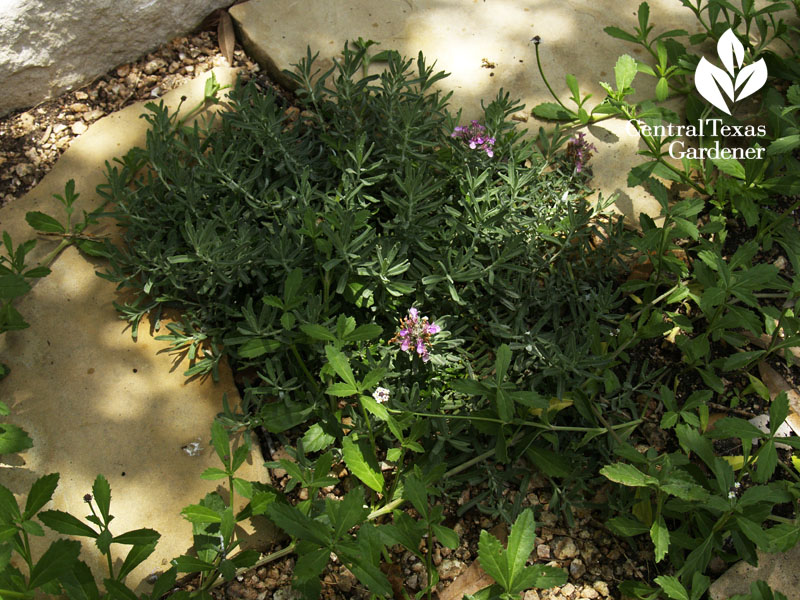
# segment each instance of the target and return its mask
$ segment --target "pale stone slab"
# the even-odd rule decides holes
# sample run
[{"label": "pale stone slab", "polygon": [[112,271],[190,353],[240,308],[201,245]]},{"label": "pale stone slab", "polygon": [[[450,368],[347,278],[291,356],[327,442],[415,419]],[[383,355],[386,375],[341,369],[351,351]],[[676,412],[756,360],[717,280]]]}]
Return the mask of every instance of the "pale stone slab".
[{"label": "pale stone slab", "polygon": [[72,0],[61,2],[37,0],[1,0],[0,5],[0,116],[15,109],[28,107],[87,83],[111,69],[141,56],[168,40],[192,30],[212,11],[229,4],[229,0],[129,0],[123,3],[104,0]]},{"label": "pale stone slab", "polygon": [[739,594],[748,594],[751,583],[760,580],[766,581],[773,590],[781,592],[790,600],[800,600],[800,572],[797,567],[800,563],[800,544],[785,553],[773,554],[766,554],[757,549],[758,561],[758,568],[750,565],[743,561],[738,562],[727,571],[710,586],[709,593],[712,600],[726,600],[732,596]]},{"label": "pale stone slab", "polygon": [[[11,367],[12,373],[0,383],[0,397],[12,408],[9,421],[24,427],[34,440],[34,447],[23,454],[2,457],[9,463],[0,463],[0,482],[14,492],[22,504],[30,485],[41,475],[59,471],[61,479],[50,508],[68,510],[80,518],[89,513],[82,499],[99,473],[106,475],[112,490],[112,534],[145,527],[156,529],[162,536],[155,553],[129,576],[128,583],[142,593],[151,588],[142,581],[152,572],[169,569],[168,560],[188,551],[192,544],[191,525],[178,514],[184,506],[198,502],[219,483],[198,478],[207,467],[221,466],[210,444],[210,425],[222,406],[223,393],[234,406],[239,397],[227,364],[220,369],[221,382],[185,380],[186,361],[176,364],[165,343],[156,340],[146,321],[140,326],[138,342],[132,340],[130,330],[111,304],[120,300],[114,284],[94,274],[105,269],[103,260],[87,259],[71,246],[52,265],[52,274],[34,284],[33,290],[16,304],[32,327],[0,336],[0,359]],[[59,216],[60,204],[50,196],[62,192],[66,180],[74,177],[80,197],[75,211],[90,210],[100,202],[93,189],[104,180],[104,163],[144,142],[147,123],[138,116],[145,111],[140,103],[98,121],[72,145],[43,181],[27,195],[0,210],[0,230],[10,231],[16,244],[35,235],[24,220],[25,211],[40,210]],[[198,79],[166,95],[164,101],[174,109],[185,95],[187,108],[201,102],[207,73]],[[267,481],[268,475],[257,448],[239,473],[244,479]],[[83,539],[83,556],[97,577],[107,576],[106,564],[90,540]],[[214,71],[220,84],[232,83],[237,71],[220,67]],[[262,546],[273,537],[266,521],[251,542]],[[34,257],[41,258],[57,244],[50,238],[41,238]],[[92,230],[96,234],[112,232],[115,226],[109,220]],[[114,545],[117,568],[128,548]],[[183,447],[198,442],[201,450],[192,456]],[[35,549],[39,555],[45,546],[38,538]],[[48,529],[47,542],[57,536]]]},{"label": "pale stone slab", "polygon": [[[567,72],[576,75],[583,91],[594,94],[588,106],[605,95],[598,81],[614,82],[613,66],[622,53],[643,59],[644,50],[606,35],[602,28],[613,25],[632,31],[637,22],[635,14],[638,3],[612,0],[546,2],[539,0],[448,2],[442,0],[364,1],[343,3],[326,0],[251,0],[230,9],[248,53],[276,76],[306,55],[307,45],[320,53],[318,64],[324,71],[340,53],[345,40],[371,39],[414,59],[420,50],[438,69],[452,74],[438,84],[441,89],[454,91],[451,108],[463,108],[464,120],[479,117],[481,101],[492,101],[501,87],[525,103],[528,114],[536,104],[553,101],[538,73],[531,37],[541,36],[540,55],[549,83],[562,100],[570,96],[563,77]],[[620,194],[615,207],[636,222],[640,211],[656,216],[660,211],[657,202],[642,188],[627,187],[628,169],[642,161],[636,152],[644,147],[626,122],[608,120],[588,128],[587,138],[599,148],[592,162],[595,186],[606,197],[613,193]],[[650,22],[658,25],[652,35],[667,29],[683,28],[694,34],[700,30],[691,12],[673,0],[650,0]],[[644,97],[653,96],[655,79],[639,74],[633,86]],[[529,117],[526,126],[535,132],[542,123]]]}]

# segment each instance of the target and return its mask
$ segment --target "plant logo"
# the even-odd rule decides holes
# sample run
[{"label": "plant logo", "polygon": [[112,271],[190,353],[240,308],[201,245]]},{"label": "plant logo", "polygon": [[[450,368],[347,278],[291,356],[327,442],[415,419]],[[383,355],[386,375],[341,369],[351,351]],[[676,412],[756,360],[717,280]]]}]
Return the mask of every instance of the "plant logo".
[{"label": "plant logo", "polygon": [[747,66],[743,66],[744,52],[744,47],[734,33],[732,29],[728,29],[720,38],[717,44],[717,51],[725,70],[715,66],[703,57],[698,64],[695,75],[695,86],[697,90],[707,101],[727,114],[731,114],[725,95],[733,103],[751,95],[763,87],[767,79],[767,67],[763,58]]}]

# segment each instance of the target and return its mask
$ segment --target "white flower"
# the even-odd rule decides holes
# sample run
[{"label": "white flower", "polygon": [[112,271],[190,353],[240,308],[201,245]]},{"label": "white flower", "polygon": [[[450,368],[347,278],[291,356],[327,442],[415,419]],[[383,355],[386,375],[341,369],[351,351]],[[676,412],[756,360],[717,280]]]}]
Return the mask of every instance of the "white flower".
[{"label": "white flower", "polygon": [[382,403],[388,401],[390,396],[390,391],[387,389],[382,387],[378,387],[372,395],[372,396],[378,403]]},{"label": "white flower", "polygon": [[728,496],[729,499],[735,499],[736,497],[736,493],[733,491],[729,491]]}]

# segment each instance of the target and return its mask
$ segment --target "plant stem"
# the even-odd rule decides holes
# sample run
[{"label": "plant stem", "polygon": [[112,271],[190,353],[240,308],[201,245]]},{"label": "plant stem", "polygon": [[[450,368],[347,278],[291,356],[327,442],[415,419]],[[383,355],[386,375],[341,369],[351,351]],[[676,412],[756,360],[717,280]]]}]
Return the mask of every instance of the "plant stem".
[{"label": "plant stem", "polygon": [[320,390],[316,382],[299,353],[294,343],[290,345],[290,347],[301,369],[311,384],[317,396],[321,394]]},{"label": "plant stem", "polygon": [[72,243],[72,241],[69,237],[61,241],[57,247],[40,262],[40,266],[49,267],[62,250]]},{"label": "plant stem", "polygon": [[566,107],[566,106],[555,93],[551,87],[545,75],[540,61],[539,44],[535,42],[535,52],[537,64],[538,69],[544,83],[550,93],[560,106],[566,110],[570,113],[575,113]]},{"label": "plant stem", "polygon": [[[408,411],[404,411],[396,409],[386,409],[390,412],[401,414],[410,414],[416,416],[430,418],[442,418],[489,422],[499,424],[509,424],[500,419],[485,417],[478,417],[467,415],[448,415]],[[578,427],[566,426],[546,425],[541,423],[528,421],[515,421],[514,424],[552,431],[596,432],[602,433],[607,431],[606,428]],[[612,426],[611,429],[621,429],[641,422],[641,418],[633,421],[617,425]]]}]

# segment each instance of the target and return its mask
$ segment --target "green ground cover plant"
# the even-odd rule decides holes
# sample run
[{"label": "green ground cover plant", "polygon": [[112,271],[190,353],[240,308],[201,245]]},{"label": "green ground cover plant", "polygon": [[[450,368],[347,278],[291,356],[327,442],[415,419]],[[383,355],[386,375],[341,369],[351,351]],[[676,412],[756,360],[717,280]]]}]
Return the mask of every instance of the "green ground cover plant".
[{"label": "green ground cover plant", "polygon": [[[800,105],[796,33],[778,16],[789,4],[682,0],[705,30],[696,36],[673,30],[654,36],[647,3],[639,5],[636,30],[608,27],[608,35],[644,47],[649,62],[621,56],[605,98],[591,108],[575,77],[565,77],[573,98],[535,107],[534,115],[563,123],[527,140],[509,117],[522,107],[502,91],[467,125],[433,86],[443,78],[420,55],[414,61],[360,39],[345,46],[341,60],[321,73],[310,50],[294,72],[296,107],[289,107],[254,83],[234,87],[216,116],[190,125],[162,105],[149,104],[147,144],[108,166],[108,184],[100,190],[124,231],[123,245],[91,246],[110,260],[105,277],[135,291],[135,300],[117,306],[135,335],[141,318],[175,308],[182,315],[161,338],[190,361],[186,376],[215,376],[224,359],[242,376],[242,405],[225,404],[210,437],[224,468],[206,470],[203,478],[227,480],[230,497],[212,494],[182,512],[194,527],[197,555],[179,557],[155,586],[161,594],[173,588],[178,573],[202,573],[198,589],[179,595],[208,598],[212,588],[243,570],[296,552],[295,585],[307,598],[319,597],[322,573],[333,553],[378,598],[393,594],[381,565],[398,544],[424,561],[427,578],[416,598],[432,598],[439,576],[431,561],[433,543],[455,547],[460,539],[444,520],[444,507],[466,485],[487,484],[458,514],[474,508],[512,525],[507,549],[487,531],[480,534],[479,563],[497,582],[474,598],[511,598],[528,588],[562,585],[567,573],[528,563],[534,539],[535,517],[522,498],[532,471],[539,470],[552,486],[551,506],[571,525],[575,508],[591,508],[614,534],[653,551],[654,580],[619,585],[630,598],[700,599],[708,592],[710,560],[756,562],[756,551],[786,551],[800,541],[798,436],[777,437],[792,410],[788,395],[771,389],[761,369],[777,368],[796,384],[800,300],[796,107]],[[629,183],[646,186],[662,207],[661,219],[641,215],[636,230],[606,211],[612,199],[586,202],[592,146],[572,128],[609,118],[630,119],[643,137],[645,162],[631,172]],[[719,114],[695,96],[689,79],[701,57],[690,50],[731,30],[750,64],[764,57],[771,77],[750,113]],[[667,148],[677,137],[651,133],[666,123],[682,125],[712,116],[731,126],[764,126],[747,144],[765,150],[763,159],[669,159]],[[262,427],[288,447],[293,459],[267,464],[288,471],[285,491],[235,477],[251,447],[231,448],[232,432]],[[285,548],[265,557],[237,547],[235,522],[265,514],[292,538]],[[45,500],[31,514],[5,509],[6,554],[26,552],[22,534]],[[324,497],[334,463],[344,464],[356,481],[340,501]],[[755,399],[770,405],[766,432],[737,414]],[[22,598],[39,582],[30,559],[30,575],[3,586]],[[654,99],[634,100],[638,75],[656,77]],[[752,585],[751,598],[781,598],[762,583]],[[610,484],[607,503],[591,504],[592,490]],[[106,593],[136,598],[128,589],[106,581]],[[683,100],[684,115],[663,107],[669,98]],[[70,599],[87,597],[60,581]],[[646,432],[655,426],[665,441],[653,442]],[[546,40],[535,37],[533,52],[545,52]],[[236,494],[250,502],[234,515]],[[367,75],[375,61],[386,67],[379,75]],[[698,139],[698,148],[725,140]]]}]

